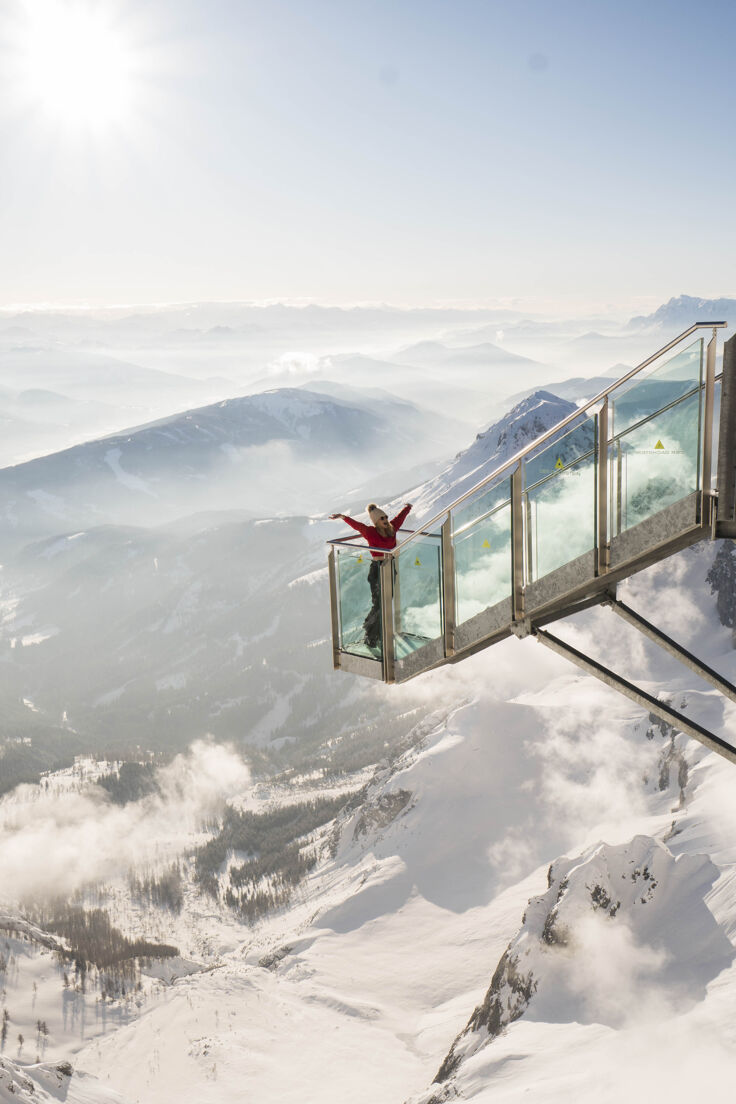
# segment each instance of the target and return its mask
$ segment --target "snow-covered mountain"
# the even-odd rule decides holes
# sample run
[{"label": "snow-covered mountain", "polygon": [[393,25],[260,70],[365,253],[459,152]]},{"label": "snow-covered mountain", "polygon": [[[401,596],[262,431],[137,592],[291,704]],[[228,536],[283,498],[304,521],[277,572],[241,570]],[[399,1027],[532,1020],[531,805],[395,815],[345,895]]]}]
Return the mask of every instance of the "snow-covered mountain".
[{"label": "snow-covered mountain", "polygon": [[0,1103],[5,1104],[49,1104],[63,1100],[68,1104],[125,1104],[123,1096],[104,1086],[100,1081],[83,1073],[76,1073],[68,1062],[61,1062],[57,1064],[37,1063],[30,1065],[21,1065],[7,1058],[0,1058]]},{"label": "snow-covered mountain", "polygon": [[[231,513],[205,516],[154,529],[108,526],[50,538],[26,548],[18,558],[6,561],[3,573],[4,618],[0,628],[0,668],[1,736],[7,741],[0,764],[1,787],[38,777],[38,771],[71,762],[75,754],[98,747],[112,758],[123,756],[134,744],[170,754],[206,733],[241,747],[258,748],[265,762],[280,762],[284,746],[292,762],[316,760],[325,741],[356,733],[355,759],[371,755],[382,742],[372,731],[379,722],[388,734],[400,730],[389,695],[363,683],[353,684],[332,674],[329,609],[324,541],[335,532],[335,523],[301,518],[253,520]],[[407,703],[422,697],[409,692]]]},{"label": "snow-covered mountain", "polygon": [[162,371],[146,367],[125,356],[111,355],[101,350],[66,346],[42,340],[35,341],[27,334],[13,335],[13,327],[3,330],[0,322],[0,427],[3,431],[0,443],[0,467],[18,463],[178,411],[227,397],[238,392],[234,384],[223,378],[194,379],[179,370]]},{"label": "snow-covered mountain", "polygon": [[546,391],[537,391],[522,400],[499,421],[478,435],[470,447],[457,455],[451,463],[435,477],[409,494],[419,514],[426,516],[435,514],[446,508],[453,500],[470,489],[516,453],[530,444],[538,437],[577,409],[576,404]]},{"label": "snow-covered mountain", "polygon": [[728,298],[705,299],[686,295],[682,295],[672,298],[650,315],[632,317],[627,328],[631,330],[642,329],[658,329],[664,331],[682,332],[695,322],[704,321],[726,321],[732,328],[736,323],[736,299]]},{"label": "snow-covered mountain", "polygon": [[[309,718],[320,700],[336,726],[351,714],[340,705],[345,686],[330,673],[330,629],[323,541],[340,530],[331,522],[303,517],[252,520],[245,512],[207,513],[163,526],[97,526],[68,531],[58,531],[6,557],[3,579],[6,611],[0,631],[5,663],[0,669],[0,687],[13,731],[33,736],[47,766],[58,761],[59,745],[66,741],[73,755],[81,750],[78,740],[96,732],[109,750],[127,747],[132,727],[146,746],[162,749],[182,746],[205,730],[225,739],[264,744],[288,737],[291,713],[300,715],[302,740],[313,730]],[[482,435],[439,476],[423,485],[415,504],[415,515],[426,514],[477,480],[576,407],[541,392],[523,402]],[[136,454],[153,464],[161,435],[178,450],[187,448],[189,421],[146,430],[152,450],[136,447]],[[14,781],[27,757],[23,747],[14,746],[5,767]],[[38,485],[37,495],[58,494],[58,484]],[[366,400],[380,412],[388,400],[380,394]],[[202,420],[199,424],[213,436],[224,427]],[[403,405],[392,401],[397,420],[407,421]],[[268,406],[271,396],[255,396],[254,406]],[[356,683],[358,697],[368,696],[369,684]],[[47,469],[56,479],[55,458],[48,458]],[[104,458],[110,442],[95,445]],[[391,708],[381,700],[380,713]]]},{"label": "snow-covered mountain", "polygon": [[[303,517],[272,520],[217,515],[149,529],[94,528],[48,536],[3,563],[2,703],[51,720],[72,740],[129,736],[141,757],[157,738],[179,751],[197,729],[231,741],[231,750],[202,740],[181,765],[156,766],[160,790],[118,808],[101,792],[98,769],[55,771],[37,785],[15,789],[0,800],[0,889],[8,915],[19,915],[21,890],[76,892],[87,909],[103,906],[126,937],[166,938],[193,967],[176,975],[159,962],[141,997],[69,982],[41,938],[13,937],[4,986],[11,1033],[0,1058],[14,1079],[35,1077],[29,1048],[17,1053],[19,1032],[44,1044],[46,1066],[69,1059],[77,1071],[67,1092],[118,1093],[124,1102],[232,1101],[234,1091],[267,1104],[309,1100],[327,1104],[454,1100],[559,1104],[563,1099],[691,1103],[697,1093],[728,1100],[736,1045],[731,1013],[736,987],[736,857],[732,767],[528,640],[510,639],[484,653],[403,686],[389,688],[331,673],[323,542],[332,525]],[[730,602],[736,584],[732,549],[705,542],[640,574],[622,587],[624,599],[733,680],[736,675]],[[734,740],[735,707],[598,608],[558,627],[565,638]],[[432,512],[577,407],[546,392],[527,398],[414,496],[418,511]],[[253,861],[269,886],[267,843],[244,844],[234,830],[263,814],[279,826],[296,805],[337,802],[288,844],[299,874],[272,911],[243,920],[242,870]],[[196,849],[220,841],[213,892],[204,893],[196,876]],[[179,910],[156,901],[149,887],[179,862]],[[249,737],[273,758],[249,779],[238,754]],[[76,713],[62,715],[73,687]]]},{"label": "snow-covered mountain", "polygon": [[[664,842],[642,834],[619,845],[597,844],[575,859],[559,859],[549,867],[547,892],[529,900],[520,929],[499,960],[487,993],[445,1058],[434,1081],[441,1085],[460,1081],[470,1059],[520,1019],[581,1024],[602,1024],[617,1030],[637,1016],[655,1015],[666,1004],[686,1013],[705,998],[709,983],[732,966],[736,951],[705,901],[720,872],[708,855],[673,854]],[[610,959],[603,971],[597,961],[603,955]],[[617,973],[628,968],[628,976]]]},{"label": "snow-covered mountain", "polygon": [[[545,1104],[568,1099],[658,1099],[686,1104],[697,1087],[717,1100],[732,1067],[735,1042],[730,1013],[735,985],[736,869],[731,766],[528,641],[510,640],[424,682],[424,695],[435,711],[415,727],[407,748],[370,771],[363,792],[304,846],[317,847],[319,860],[287,907],[245,929],[214,902],[199,902],[188,879],[181,915],[131,909],[123,886],[108,891],[108,905],[126,928],[158,923],[186,956],[209,968],[162,987],[123,1023],[114,1023],[115,1000],[87,1042],[71,1020],[66,1034],[58,1013],[49,1016],[48,1062],[67,1058],[125,1098],[172,1104],[186,1094],[225,1102],[236,1084],[266,1104],[299,1099],[339,1102],[478,1100],[508,1103],[527,1094]],[[626,598],[733,678],[736,670],[729,629],[721,626],[705,580],[717,549],[703,544],[631,580]],[[563,630],[577,645],[593,651],[605,640],[606,660],[655,691],[664,690],[711,727],[734,734],[734,707],[619,626],[606,634],[608,612],[583,613]],[[282,779],[247,786],[234,801],[250,811],[284,808],[310,792],[306,780]],[[123,824],[153,850],[160,828],[142,806],[120,818],[99,815],[98,849],[112,851],[112,833]],[[8,987],[10,1015],[31,1016],[31,993]],[[0,821],[25,823],[12,794],[0,806]],[[73,856],[72,808],[63,812],[65,853]],[[34,823],[51,811],[41,794]],[[16,837],[12,861],[23,861],[22,840]],[[407,688],[398,687],[393,708],[401,710]],[[44,875],[44,848],[35,866]]]},{"label": "snow-covered mountain", "polygon": [[[423,414],[416,406],[391,398],[347,401],[336,396],[292,388],[223,401],[0,471],[1,544],[17,547],[29,539],[106,524],[155,524],[202,510],[242,508],[254,516],[328,510],[351,484],[363,482],[371,472],[397,471],[414,467],[439,447],[430,438],[437,416]],[[443,432],[439,438],[447,443],[453,431]]]}]

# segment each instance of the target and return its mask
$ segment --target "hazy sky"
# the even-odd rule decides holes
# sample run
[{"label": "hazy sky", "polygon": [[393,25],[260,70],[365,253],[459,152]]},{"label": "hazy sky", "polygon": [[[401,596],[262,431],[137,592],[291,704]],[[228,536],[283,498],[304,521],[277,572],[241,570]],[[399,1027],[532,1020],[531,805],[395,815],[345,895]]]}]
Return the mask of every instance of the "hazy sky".
[{"label": "hazy sky", "polygon": [[48,301],[89,303],[305,297],[336,303],[371,300],[413,304],[451,301],[490,304],[498,298],[595,303],[660,301],[674,294],[736,295],[733,259],[736,244],[733,52],[736,41],[736,3],[725,0],[473,0],[17,0],[0,4],[0,243],[0,304]]}]

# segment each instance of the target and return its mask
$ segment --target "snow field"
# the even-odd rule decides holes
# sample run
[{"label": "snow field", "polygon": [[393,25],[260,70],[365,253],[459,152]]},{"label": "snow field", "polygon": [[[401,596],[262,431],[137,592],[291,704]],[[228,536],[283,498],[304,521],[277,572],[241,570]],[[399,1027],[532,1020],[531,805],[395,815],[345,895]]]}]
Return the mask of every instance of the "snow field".
[{"label": "snow field", "polygon": [[[189,902],[184,917],[171,921],[171,942],[182,931],[216,969],[179,980],[120,1030],[89,1041],[77,1054],[77,1065],[132,1102],[164,1104],[189,1098],[213,1104],[253,1098],[263,1104],[296,1101],[426,1101],[444,1089],[429,1084],[484,994],[499,961],[522,928],[528,900],[548,894],[547,867],[569,873],[565,922],[577,939],[556,958],[540,944],[540,922],[526,931],[539,985],[522,1017],[469,1053],[446,1088],[478,1101],[642,1100],[690,1103],[699,1084],[715,1101],[731,1099],[727,1070],[736,1068],[736,1036],[732,1021],[736,973],[730,961],[736,914],[736,843],[732,767],[692,742],[662,734],[642,712],[530,641],[513,640],[423,682],[426,700],[449,715],[393,768],[381,767],[370,784],[366,802],[342,821],[339,845],[306,879],[289,908],[248,930],[207,901]],[[733,678],[735,661],[728,632],[718,624],[703,581],[709,558],[696,549],[675,559],[672,573],[656,569],[632,583],[623,597]],[[607,611],[591,611],[559,632],[655,692],[662,689],[714,730],[736,735],[734,710],[687,672],[631,640]],[[642,905],[629,884],[614,917],[595,908],[591,891],[600,883],[609,899],[635,848],[655,872],[656,894]],[[233,794],[249,809],[257,798],[245,782]],[[269,969],[259,965],[266,955],[286,948]],[[663,752],[672,755],[671,770],[663,772]],[[680,764],[687,766],[682,803]],[[454,712],[448,703],[473,697]],[[286,799],[273,791],[264,801]]]}]

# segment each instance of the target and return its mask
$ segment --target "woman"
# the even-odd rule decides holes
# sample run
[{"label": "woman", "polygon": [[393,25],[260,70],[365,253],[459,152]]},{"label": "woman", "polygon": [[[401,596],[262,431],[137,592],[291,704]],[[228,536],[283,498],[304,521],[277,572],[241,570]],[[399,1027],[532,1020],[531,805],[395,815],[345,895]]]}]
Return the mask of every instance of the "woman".
[{"label": "woman", "polygon": [[381,632],[380,593],[380,563],[384,556],[380,549],[391,550],[397,546],[396,533],[412,508],[412,504],[405,504],[401,511],[392,519],[375,503],[369,503],[366,509],[373,525],[367,525],[343,514],[330,515],[331,519],[341,519],[364,537],[370,547],[372,560],[368,575],[372,599],[372,607],[364,622],[365,642],[372,650],[379,646]]}]

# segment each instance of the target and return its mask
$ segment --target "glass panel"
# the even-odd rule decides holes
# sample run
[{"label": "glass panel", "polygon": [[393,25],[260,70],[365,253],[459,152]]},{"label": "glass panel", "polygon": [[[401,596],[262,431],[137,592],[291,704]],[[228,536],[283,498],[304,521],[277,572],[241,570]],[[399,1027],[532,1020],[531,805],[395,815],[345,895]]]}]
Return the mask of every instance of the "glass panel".
[{"label": "glass panel", "polygon": [[577,460],[595,451],[596,441],[596,416],[586,417],[571,429],[554,440],[541,451],[524,462],[524,489],[529,489],[544,480],[556,476]]},{"label": "glass panel", "polygon": [[336,557],[340,634],[340,646],[343,651],[372,658],[381,658],[382,652],[380,592],[380,560],[373,560],[368,550],[336,548]]},{"label": "glass panel", "polygon": [[492,513],[464,530],[454,538],[454,547],[456,590],[456,617],[459,624],[485,609],[511,596],[512,579],[511,562],[511,507],[508,501]]},{"label": "glass panel", "polygon": [[442,602],[442,570],[441,541],[439,536],[427,536],[416,539],[396,557],[396,574],[394,580],[394,638],[395,656],[397,660],[442,635],[444,630]]},{"label": "glass panel", "polygon": [[700,401],[702,392],[697,391],[672,407],[619,436],[609,446],[611,502],[610,532],[615,535],[633,526],[693,492],[699,488]]},{"label": "glass panel", "polygon": [[699,387],[702,379],[703,339],[699,338],[672,358],[651,370],[636,377],[620,390],[611,393],[611,408],[613,415],[612,430],[617,436],[630,427],[660,410],[665,406]]},{"label": "glass panel", "polygon": [[596,547],[596,452],[597,417],[585,420],[524,465],[525,489],[527,579],[531,583]]},{"label": "glass panel", "polygon": [[482,488],[475,497],[465,502],[460,506],[452,511],[452,531],[454,537],[468,526],[487,515],[499,505],[510,500],[510,477],[506,474],[498,481]]}]

